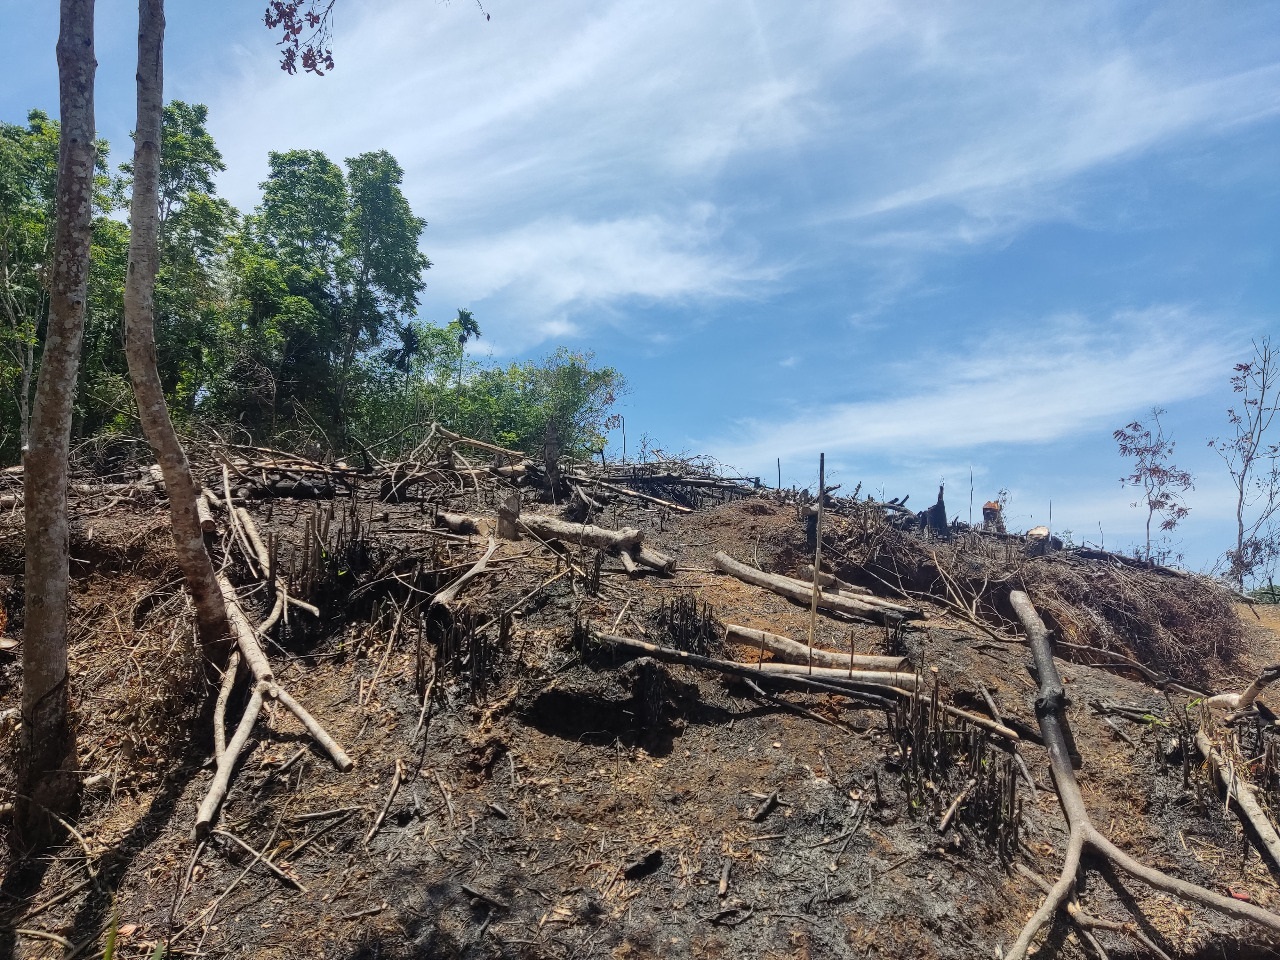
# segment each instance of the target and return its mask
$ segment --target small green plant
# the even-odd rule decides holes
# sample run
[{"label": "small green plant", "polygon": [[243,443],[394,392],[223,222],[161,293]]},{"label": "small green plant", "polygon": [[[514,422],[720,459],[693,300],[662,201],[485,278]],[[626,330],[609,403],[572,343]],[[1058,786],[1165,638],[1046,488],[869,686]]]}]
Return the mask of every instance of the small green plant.
[{"label": "small green plant", "polygon": [[119,914],[118,907],[113,903],[111,918],[106,933],[106,938],[103,955],[103,960],[113,960],[114,957],[119,927]]}]

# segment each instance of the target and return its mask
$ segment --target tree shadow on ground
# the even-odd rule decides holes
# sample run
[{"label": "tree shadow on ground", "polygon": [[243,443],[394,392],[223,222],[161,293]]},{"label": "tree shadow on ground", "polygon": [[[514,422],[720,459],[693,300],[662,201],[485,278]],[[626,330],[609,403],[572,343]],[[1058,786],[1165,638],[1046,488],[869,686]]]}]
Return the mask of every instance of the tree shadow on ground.
[{"label": "tree shadow on ground", "polygon": [[40,855],[36,852],[22,849],[11,832],[9,858],[4,878],[0,885],[0,960],[14,960],[18,955],[18,936],[15,928],[22,926],[21,917],[30,908],[32,899],[38,893],[49,870],[55,862],[56,853],[69,847],[79,849],[68,834],[63,844]]},{"label": "tree shadow on ground", "polygon": [[100,937],[108,924],[114,896],[138,856],[167,831],[179,807],[179,802],[186,788],[197,775],[204,758],[204,750],[192,743],[168,768],[146,813],[134,824],[120,841],[97,861],[98,880],[87,897],[78,906],[70,927],[69,939],[77,944]]}]

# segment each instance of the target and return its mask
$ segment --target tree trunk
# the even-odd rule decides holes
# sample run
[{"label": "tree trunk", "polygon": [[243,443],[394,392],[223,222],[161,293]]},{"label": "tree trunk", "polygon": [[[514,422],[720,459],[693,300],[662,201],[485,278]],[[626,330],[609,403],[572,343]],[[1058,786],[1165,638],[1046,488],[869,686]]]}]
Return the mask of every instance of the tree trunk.
[{"label": "tree trunk", "polygon": [[67,654],[68,560],[67,488],[70,434],[75,388],[83,336],[92,221],[92,193],[96,156],[94,102],[94,0],[61,0],[58,52],[61,121],[56,202],[56,241],[52,268],[49,318],[24,464],[25,528],[27,532],[25,575],[25,618],[22,664],[23,686],[18,821],[27,836],[39,841],[53,827],[45,811],[65,812],[75,808],[78,790],[75,734],[70,722]]},{"label": "tree trunk", "polygon": [[[818,593],[818,607],[825,609],[887,623],[913,619],[924,619],[921,609],[900,606],[878,598],[845,596],[821,589]],[[714,555],[713,562],[717,569],[747,583],[763,587],[801,604],[810,605],[813,594],[813,585],[779,575],[769,574],[739,562],[722,552]]]},{"label": "tree trunk", "polygon": [[129,258],[124,297],[127,360],[143,430],[156,455],[169,498],[176,555],[195,606],[201,643],[210,661],[216,663],[229,651],[229,629],[226,606],[204,543],[197,507],[198,494],[187,459],[171,421],[157,367],[154,331],[154,290],[158,264],[159,199],[158,188],[163,106],[163,42],[165,22],[163,0],[139,0],[137,91],[138,116],[135,139]]}]

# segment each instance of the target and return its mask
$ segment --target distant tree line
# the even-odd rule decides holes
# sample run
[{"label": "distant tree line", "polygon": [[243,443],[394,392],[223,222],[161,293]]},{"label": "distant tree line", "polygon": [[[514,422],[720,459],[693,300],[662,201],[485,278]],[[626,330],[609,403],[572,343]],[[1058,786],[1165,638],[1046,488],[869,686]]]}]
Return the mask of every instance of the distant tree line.
[{"label": "distant tree line", "polygon": [[[338,165],[317,150],[272,151],[259,205],[246,215],[217,195],[215,177],[226,165],[208,129],[205,106],[172,101],[164,109],[160,180],[160,254],[155,296],[156,351],[160,375],[173,418],[183,430],[205,423],[263,444],[305,437],[340,451],[392,435],[412,418],[436,419],[458,432],[531,451],[538,447],[548,422],[555,422],[563,445],[573,454],[588,455],[599,448],[625,381],[615,369],[595,365],[592,355],[559,349],[541,361],[496,365],[471,360],[465,346],[480,335],[480,325],[468,309],[440,325],[416,316],[430,262],[417,245],[427,223],[413,212],[402,191],[403,170],[388,151],[365,152]],[[24,125],[0,123],[0,461],[18,463],[26,436],[48,315],[59,123],[33,110]],[[130,228],[122,214],[131,187],[131,165],[108,171],[106,144],[99,144],[85,335],[73,426],[76,439],[112,432],[137,436],[137,413],[125,359],[122,316]]]}]

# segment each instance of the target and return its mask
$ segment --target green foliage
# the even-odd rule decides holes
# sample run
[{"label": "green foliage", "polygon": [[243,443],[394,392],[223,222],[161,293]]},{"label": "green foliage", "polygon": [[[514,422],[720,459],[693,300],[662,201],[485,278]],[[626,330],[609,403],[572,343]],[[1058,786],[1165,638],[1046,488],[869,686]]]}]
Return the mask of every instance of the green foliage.
[{"label": "green foliage", "polygon": [[[52,238],[53,181],[49,173],[56,170],[57,130],[43,113],[31,112],[28,127],[0,124],[0,321],[0,379],[17,428],[18,408],[31,391],[38,331],[47,310],[45,281]],[[20,430],[4,438],[5,447],[12,447]]]},{"label": "green foliage", "polygon": [[423,348],[410,374],[383,378],[380,390],[369,390],[355,426],[357,434],[366,444],[389,436],[408,423],[436,420],[457,432],[535,454],[541,446],[548,422],[556,425],[564,451],[571,456],[590,457],[603,448],[605,431],[617,427],[612,408],[626,388],[623,376],[611,367],[596,367],[591,353],[575,353],[562,348],[542,360],[491,366],[475,365],[466,379],[450,381],[450,375],[463,357],[455,321],[445,328],[420,325],[416,331]]},{"label": "green foliage", "polygon": [[[59,144],[59,124],[39,110],[29,112],[26,126],[0,123],[0,417],[5,425],[0,435],[0,455],[7,463],[17,459],[25,439],[27,415],[36,380],[48,307],[48,278],[53,245],[55,193]],[[106,142],[98,142],[99,160],[95,178],[95,211],[100,218],[112,208],[116,191],[103,160],[109,151]]]},{"label": "green foliage", "polygon": [[[409,422],[437,420],[462,433],[534,452],[553,421],[568,452],[586,457],[601,448],[623,380],[615,370],[563,349],[540,361],[488,366],[469,357],[466,347],[482,335],[475,314],[462,307],[450,322],[436,326],[415,316],[430,261],[417,246],[427,222],[414,213],[402,191],[403,169],[387,151],[366,152],[345,160],[345,170],[314,149],[271,153],[260,205],[246,217],[216,194],[216,176],[226,165],[207,127],[208,111],[203,105],[174,102],[165,107],[160,181],[160,266],[155,297],[158,364],[172,415],[184,429],[207,420],[263,443],[303,426],[337,450],[387,437]],[[33,389],[47,304],[44,282],[51,242],[59,126],[42,113],[32,112],[25,127],[0,123],[0,455],[9,463],[19,457],[21,391]],[[137,417],[123,352],[123,289],[128,260],[129,226],[117,218],[129,191],[129,165],[113,178],[99,167],[84,347],[74,429],[80,438],[105,431],[138,434]]]},{"label": "green foliage", "polygon": [[1256,603],[1269,605],[1280,604],[1280,589],[1273,583],[1269,583],[1267,586],[1259,587],[1249,591],[1248,596]]}]

